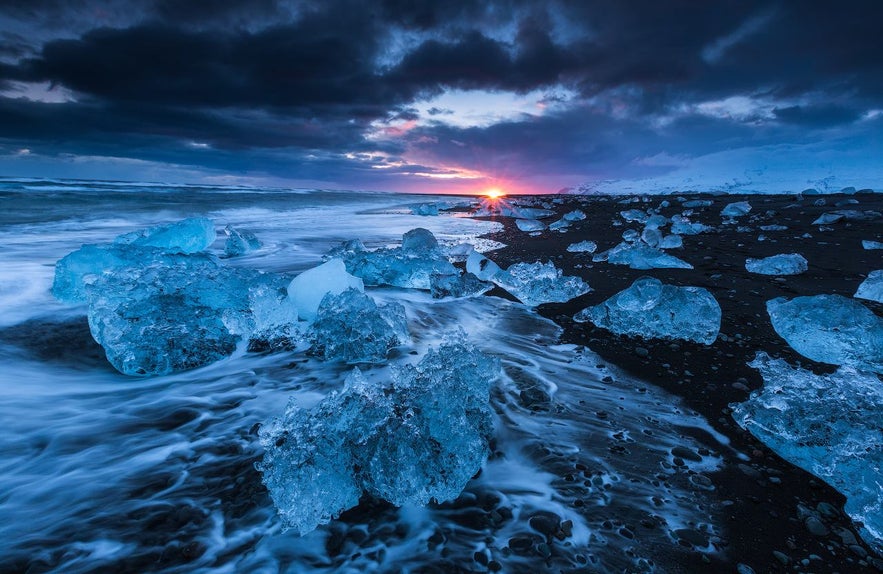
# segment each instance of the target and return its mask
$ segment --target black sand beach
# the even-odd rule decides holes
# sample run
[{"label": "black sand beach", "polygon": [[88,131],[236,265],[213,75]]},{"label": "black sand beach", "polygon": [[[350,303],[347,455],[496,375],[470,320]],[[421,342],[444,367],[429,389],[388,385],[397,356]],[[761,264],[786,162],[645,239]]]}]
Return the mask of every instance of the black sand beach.
[{"label": "black sand beach", "polygon": [[[597,241],[599,252],[616,245],[625,229],[642,229],[640,224],[612,226],[622,210],[656,208],[666,199],[670,205],[658,211],[669,217],[684,210],[675,196],[655,196],[628,203],[628,197],[558,196],[552,206],[558,216],[579,208],[589,217],[573,223],[566,232],[544,231],[537,237],[518,230],[512,218],[496,218],[506,229],[489,237],[508,245],[490,256],[503,267],[518,262],[551,261],[567,275],[579,275],[594,290],[565,304],[540,305],[539,312],[564,327],[563,342],[585,345],[611,363],[682,398],[689,407],[702,414],[747,460],[725,453],[725,468],[709,475],[727,531],[714,543],[727,558],[726,564],[697,551],[689,562],[681,562],[683,572],[730,572],[742,563],[757,572],[830,572],[851,573],[883,571],[883,559],[864,543],[842,509],[844,498],[824,482],[782,460],[732,420],[728,404],[746,400],[750,392],[764,385],[757,371],[747,365],[760,350],[818,373],[831,373],[836,367],[811,361],[795,352],[772,328],[764,304],[771,298],[834,293],[851,297],[868,273],[883,266],[883,251],[862,249],[862,240],[883,240],[882,219],[838,222],[825,227],[811,224],[823,213],[843,208],[883,212],[882,195],[858,193],[854,195],[792,196],[683,195],[688,199],[710,199],[711,206],[695,208],[691,220],[716,227],[716,231],[684,237],[684,248],[669,251],[693,265],[695,269],[655,269],[644,271],[604,262],[593,263],[591,254],[566,252],[567,245],[584,240]],[[599,304],[646,274],[675,285],[704,287],[719,301],[723,315],[720,335],[713,345],[619,336],[587,323],[575,323],[571,317],[586,306]],[[782,253],[800,253],[808,260],[809,270],[797,276],[775,277],[747,273],[744,260]],[[722,225],[721,208],[735,201],[749,201],[753,209],[734,224]],[[686,547],[705,544],[705,539],[691,541],[686,532],[679,543]],[[787,225],[787,231],[760,231],[760,225]],[[879,315],[883,314],[883,305],[862,301]],[[553,198],[546,196],[534,200],[548,205]],[[639,534],[644,525],[630,524]],[[497,289],[491,294],[506,295]]]}]

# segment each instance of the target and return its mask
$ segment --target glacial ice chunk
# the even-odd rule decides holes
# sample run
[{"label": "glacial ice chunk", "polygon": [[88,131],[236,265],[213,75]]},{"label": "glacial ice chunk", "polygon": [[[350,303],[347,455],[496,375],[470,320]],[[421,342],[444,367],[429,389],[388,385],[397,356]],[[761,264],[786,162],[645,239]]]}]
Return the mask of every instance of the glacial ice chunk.
[{"label": "glacial ice chunk", "polygon": [[815,361],[838,365],[846,365],[883,374],[883,320],[857,301],[838,295],[799,296],[789,301],[783,297],[767,301],[767,309],[776,332],[787,341],[790,346],[802,355]]},{"label": "glacial ice chunk", "polygon": [[862,245],[865,250],[883,249],[883,242],[874,241],[870,240],[862,240]]},{"label": "glacial ice chunk", "polygon": [[549,225],[549,229],[553,231],[565,232],[569,227],[571,222],[564,218],[560,218],[562,219],[557,220]]},{"label": "glacial ice chunk", "polygon": [[98,277],[119,268],[134,266],[149,266],[160,261],[168,255],[200,252],[207,248],[216,238],[213,221],[205,218],[191,218],[177,222],[120,235],[110,244],[87,244],[65,256],[56,263],[52,293],[58,300],[70,303],[86,301],[85,281],[89,278]]},{"label": "glacial ice chunk", "polygon": [[621,211],[620,216],[627,222],[632,222],[645,223],[650,216],[644,211],[639,209],[631,209],[629,210]]},{"label": "glacial ice chunk", "polygon": [[463,298],[482,294],[493,288],[493,284],[479,279],[472,273],[468,272],[461,274],[459,272],[452,274],[432,274],[430,280],[431,280],[430,289],[432,297],[438,299],[448,297]]},{"label": "glacial ice chunk", "polygon": [[701,200],[698,199],[694,200],[689,200],[682,203],[683,207],[688,208],[699,208],[711,206],[713,202],[710,200]]},{"label": "glacial ice chunk", "polygon": [[572,276],[562,276],[562,271],[554,266],[551,262],[543,263],[520,263],[510,266],[507,270],[497,273],[489,279],[510,293],[526,305],[531,307],[550,302],[565,302],[592,290],[581,278]]},{"label": "glacial ice chunk", "polygon": [[756,259],[748,258],[745,264],[746,270],[752,273],[767,275],[796,275],[805,272],[808,268],[808,261],[800,254],[793,253],[791,254],[779,254],[760,259]]},{"label": "glacial ice chunk", "polygon": [[424,203],[418,205],[411,208],[412,214],[416,215],[425,216],[439,216],[439,206],[434,203]]},{"label": "glacial ice chunk", "polygon": [[260,439],[266,454],[257,466],[285,527],[305,534],[339,516],[341,512],[356,505],[363,491],[399,506],[407,504],[421,505],[455,499],[486,460],[493,431],[493,415],[489,401],[490,388],[502,371],[498,360],[482,354],[469,345],[448,343],[428,353],[416,366],[392,367],[390,381],[372,384],[356,369],[348,377],[341,392],[333,392],[308,412],[290,402],[283,416],[260,429]]},{"label": "glacial ice chunk", "polygon": [[633,244],[623,242],[604,252],[596,254],[593,258],[594,262],[606,261],[612,264],[627,265],[633,269],[674,268],[680,268],[693,269],[692,265],[680,259],[640,242]]},{"label": "glacial ice chunk", "polygon": [[658,247],[661,249],[677,249],[683,247],[683,241],[681,236],[676,234],[664,236]]},{"label": "glacial ice chunk", "polygon": [[696,222],[692,222],[686,217],[682,215],[676,215],[672,217],[671,233],[681,235],[695,235],[709,231],[713,228],[704,224]]},{"label": "glacial ice chunk", "polygon": [[285,294],[284,281],[276,276],[262,274],[256,271],[230,268],[222,265],[211,254],[168,254],[147,265],[114,268],[114,272],[95,277],[87,284],[88,320],[93,338],[103,347],[110,364],[126,375],[162,375],[206,365],[232,354],[240,341],[261,339],[271,343],[285,337],[297,337],[297,328],[293,323],[297,313]]},{"label": "glacial ice chunk", "polygon": [[880,431],[880,414],[883,410],[883,386],[876,376],[843,366],[831,375],[816,375],[809,371],[791,367],[782,359],[771,359],[766,353],[759,353],[750,366],[759,370],[764,380],[763,390],[753,392],[747,402],[731,405],[733,417],[740,426],[747,430],[785,459],[822,479],[846,496],[845,510],[850,517],[864,525],[860,532],[864,539],[879,551],[883,551],[883,488],[880,481],[883,468],[883,435]]},{"label": "glacial ice chunk", "polygon": [[662,241],[662,234],[658,228],[652,227],[645,227],[641,234],[641,240],[645,243],[651,247],[655,248],[659,246]]},{"label": "glacial ice chunk", "polygon": [[430,290],[430,277],[433,273],[442,274],[456,273],[456,269],[445,256],[432,233],[425,229],[417,228],[404,234],[401,247],[378,249],[374,251],[367,251],[359,241],[351,241],[331,250],[325,257],[339,257],[344,261],[347,271],[353,275],[362,279],[366,285],[390,285],[398,287]]},{"label": "glacial ice chunk", "polygon": [[350,288],[338,294],[330,292],[323,297],[311,328],[312,338],[325,359],[339,359],[351,364],[356,363],[381,363],[385,361],[389,350],[410,341],[404,308],[400,303],[392,302],[378,306],[371,297],[354,288]]},{"label": "glacial ice chunk", "polygon": [[479,279],[483,281],[490,281],[498,274],[502,272],[501,268],[495,263],[483,255],[477,252],[473,252],[466,260],[466,271],[473,274]]},{"label": "glacial ice chunk", "polygon": [[863,221],[879,219],[883,216],[880,212],[872,211],[868,210],[866,211],[850,209],[842,209],[823,214],[811,223],[814,225],[827,225],[844,221]]},{"label": "glacial ice chunk", "polygon": [[735,202],[727,204],[721,212],[721,217],[738,217],[743,216],[749,213],[751,209],[751,205],[746,201],[742,201],[740,202]]},{"label": "glacial ice chunk", "polygon": [[338,259],[331,259],[323,264],[305,271],[293,279],[288,287],[288,293],[298,311],[300,318],[307,321],[313,321],[323,298],[329,293],[339,294],[348,289],[352,288],[364,292],[363,280],[348,273],[343,262]]},{"label": "glacial ice chunk", "polygon": [[528,219],[516,219],[515,222],[518,229],[524,232],[542,231],[546,229],[546,225],[540,221],[536,220]]},{"label": "glacial ice chunk", "polygon": [[563,219],[570,222],[574,222],[578,221],[585,220],[587,216],[581,209],[577,209],[567,213],[563,215]]},{"label": "glacial ice chunk", "polygon": [[876,270],[870,272],[867,277],[860,285],[854,297],[883,303],[883,270]]},{"label": "glacial ice chunk", "polygon": [[262,244],[255,234],[246,230],[239,230],[227,225],[224,230],[227,237],[224,252],[227,257],[236,257],[261,248]]},{"label": "glacial ice chunk", "polygon": [[158,248],[170,253],[195,253],[207,249],[215,240],[217,235],[212,220],[202,217],[195,217],[121,235],[113,241],[118,244]]},{"label": "glacial ice chunk", "polygon": [[707,290],[697,287],[681,287],[665,284],[653,277],[644,277],[635,281],[630,287],[598,305],[586,308],[575,315],[574,320],[578,322],[589,322],[616,333],[651,338],[678,339],[690,340],[709,345],[715,341],[719,332],[721,320],[721,310],[719,304]]},{"label": "glacial ice chunk", "polygon": [[565,249],[569,252],[576,253],[594,253],[597,249],[597,243],[593,241],[587,240],[580,242],[571,244]]}]

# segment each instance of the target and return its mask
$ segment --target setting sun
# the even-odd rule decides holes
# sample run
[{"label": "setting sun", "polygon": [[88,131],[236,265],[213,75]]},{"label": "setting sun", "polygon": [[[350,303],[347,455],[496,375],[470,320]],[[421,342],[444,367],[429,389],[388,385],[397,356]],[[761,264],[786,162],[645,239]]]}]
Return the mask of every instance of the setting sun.
[{"label": "setting sun", "polygon": [[492,199],[496,199],[501,197],[506,194],[497,188],[492,188],[485,191],[484,195]]}]

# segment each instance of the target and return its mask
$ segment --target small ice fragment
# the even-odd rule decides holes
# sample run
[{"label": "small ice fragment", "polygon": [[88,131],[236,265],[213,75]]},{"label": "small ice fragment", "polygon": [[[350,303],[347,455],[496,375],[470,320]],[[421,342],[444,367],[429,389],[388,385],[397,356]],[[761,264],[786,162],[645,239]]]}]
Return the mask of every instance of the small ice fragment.
[{"label": "small ice fragment", "polygon": [[662,240],[662,234],[657,227],[655,228],[648,227],[643,230],[641,234],[641,238],[645,243],[651,247],[658,247]]},{"label": "small ice fragment", "polygon": [[744,201],[740,202],[728,203],[721,212],[721,217],[736,217],[743,216],[750,212],[751,206],[748,202]]},{"label": "small ice fragment", "polygon": [[710,231],[712,228],[701,223],[692,223],[685,215],[676,215],[672,217],[671,233],[675,234],[684,235],[694,235],[705,232]]},{"label": "small ice fragment", "polygon": [[466,271],[473,274],[479,279],[483,281],[491,281],[493,277],[502,272],[501,268],[488,258],[477,252],[473,252],[466,260]]},{"label": "small ice fragment", "polygon": [[446,344],[428,353],[417,366],[392,367],[390,382],[370,384],[357,368],[348,376],[342,391],[333,392],[308,412],[290,403],[283,417],[264,426],[258,434],[265,453],[257,467],[285,526],[304,535],[356,505],[364,491],[397,505],[425,505],[432,501],[443,502],[456,498],[487,458],[493,429],[493,413],[490,406],[490,388],[501,372],[500,362],[465,344]]},{"label": "small ice fragment", "polygon": [[574,253],[594,253],[597,249],[597,244],[593,241],[587,240],[576,243],[570,244],[566,249],[566,251]]},{"label": "small ice fragment", "polygon": [[669,221],[667,217],[658,214],[649,217],[645,223],[645,229],[658,229],[667,225],[668,225]]},{"label": "small ice fragment", "polygon": [[245,230],[239,230],[235,229],[228,224],[224,230],[227,236],[224,253],[229,257],[233,257],[242,255],[246,253],[260,249],[262,245],[260,241],[252,232]]},{"label": "small ice fragment", "polygon": [[216,234],[212,220],[202,217],[193,217],[176,222],[162,225],[118,236],[113,242],[119,244],[159,248],[170,253],[194,253],[205,250],[216,240]]},{"label": "small ice fragment", "polygon": [[602,253],[594,254],[593,262],[606,261],[612,264],[627,265],[633,269],[674,268],[680,268],[693,269],[692,265],[678,258],[651,247],[641,242],[633,244],[623,242]]},{"label": "small ice fragment", "polygon": [[570,221],[563,218],[554,222],[549,225],[549,229],[553,231],[563,232],[569,229]]},{"label": "small ice fragment", "polygon": [[463,273],[462,276],[459,272],[451,274],[432,274],[430,280],[430,285],[431,297],[436,298],[453,297],[457,298],[468,297],[482,294],[493,288],[493,284],[488,282],[479,280],[475,275],[469,272]]},{"label": "small ice fragment", "polygon": [[422,216],[437,216],[439,213],[439,206],[434,203],[425,203],[417,205],[411,208],[412,214]]},{"label": "small ice fragment", "polygon": [[794,349],[802,355],[815,361],[838,365],[846,365],[883,374],[883,320],[858,301],[838,295],[798,296],[790,301],[784,298],[778,298],[768,301],[766,306],[775,330]]},{"label": "small ice fragment", "polygon": [[592,290],[580,277],[562,276],[562,271],[554,266],[551,262],[543,263],[521,263],[510,266],[506,271],[499,272],[489,279],[510,293],[527,306],[533,307],[544,303],[555,302],[565,302]]},{"label": "small ice fragment", "polygon": [[319,306],[311,330],[312,337],[318,350],[322,352],[325,359],[340,359],[347,363],[381,363],[385,361],[389,350],[410,341],[404,308],[400,303],[392,302],[378,306],[371,297],[356,289],[350,288],[338,294],[330,292],[324,296]]},{"label": "small ice fragment", "polygon": [[567,213],[562,217],[567,221],[574,222],[578,221],[585,220],[587,216],[582,210],[577,209]]},{"label": "small ice fragment", "polygon": [[870,272],[865,280],[860,284],[854,297],[874,301],[883,304],[883,270],[876,270]]},{"label": "small ice fragment", "polygon": [[575,315],[574,320],[578,322],[589,322],[618,334],[624,334],[649,338],[686,339],[709,345],[717,338],[721,321],[721,310],[719,304],[707,290],[697,287],[681,287],[665,284],[653,277],[644,277],[637,280],[628,288],[599,305],[586,308]]},{"label": "small ice fragment", "polygon": [[862,245],[865,250],[883,249],[883,242],[874,241],[870,240],[862,240]]},{"label": "small ice fragment", "polygon": [[683,247],[683,241],[681,236],[676,234],[671,234],[673,235],[668,235],[663,238],[658,247],[662,249],[677,249]]},{"label": "small ice fragment", "polygon": [[359,291],[364,291],[364,285],[363,280],[348,273],[344,264],[340,259],[332,259],[323,264],[305,271],[293,279],[288,287],[288,293],[297,309],[301,319],[311,321],[315,320],[317,311],[322,300],[327,293],[339,294],[348,289],[353,288]]},{"label": "small ice fragment", "polygon": [[844,509],[856,522],[865,525],[860,530],[861,535],[879,551],[883,551],[883,492],[880,485],[880,470],[883,466],[883,436],[880,431],[880,414],[883,410],[883,387],[876,376],[843,366],[830,375],[816,375],[810,371],[791,367],[783,359],[772,359],[765,353],[759,353],[750,366],[759,370],[764,380],[763,390],[753,392],[750,399],[744,403],[731,405],[733,418],[743,428],[749,431],[783,458],[824,480],[848,498]]},{"label": "small ice fragment", "polygon": [[793,253],[791,254],[779,254],[760,259],[756,259],[748,258],[745,264],[746,270],[752,273],[767,275],[796,275],[805,272],[808,268],[808,261],[800,254]]},{"label": "small ice fragment", "polygon": [[639,240],[640,236],[639,232],[633,229],[627,229],[620,235],[626,242],[633,243]]},{"label": "small ice fragment", "polygon": [[540,221],[536,220],[528,219],[516,219],[515,222],[518,229],[524,232],[528,232],[541,231],[546,229],[546,225]]},{"label": "small ice fragment", "polygon": [[629,210],[621,211],[620,216],[627,222],[632,222],[645,223],[649,217],[645,211],[638,209],[631,209]]},{"label": "small ice fragment", "polygon": [[783,231],[788,229],[788,227],[784,225],[773,224],[771,225],[764,225],[759,227],[763,231]]}]

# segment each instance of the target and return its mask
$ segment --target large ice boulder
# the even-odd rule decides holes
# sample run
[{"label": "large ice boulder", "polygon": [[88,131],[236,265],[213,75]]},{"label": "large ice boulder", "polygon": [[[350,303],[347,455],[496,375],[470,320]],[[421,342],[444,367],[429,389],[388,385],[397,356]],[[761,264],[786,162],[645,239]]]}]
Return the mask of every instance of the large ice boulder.
[{"label": "large ice boulder", "polygon": [[633,243],[625,241],[608,250],[593,256],[593,262],[606,261],[613,264],[626,265],[633,269],[676,268],[693,269],[692,265],[676,257],[663,252],[640,241]]},{"label": "large ice boulder", "polygon": [[615,333],[650,338],[680,339],[691,340],[708,345],[714,342],[719,332],[721,320],[721,307],[707,290],[697,287],[681,287],[665,284],[653,277],[644,277],[635,281],[631,286],[598,305],[584,309],[574,316],[576,322],[590,322]]},{"label": "large ice boulder", "polygon": [[563,276],[562,271],[550,262],[544,263],[536,262],[515,264],[491,277],[491,281],[506,290],[527,306],[536,306],[544,303],[557,302],[565,302],[592,290],[581,278],[573,276]]},{"label": "large ice boulder", "polygon": [[442,251],[432,233],[425,229],[417,228],[406,233],[403,238],[401,247],[378,249],[370,252],[358,241],[347,242],[327,253],[325,258],[338,258],[342,259],[349,273],[362,279],[365,285],[389,285],[398,287],[429,290],[431,286],[431,274],[451,274],[457,271]]},{"label": "large ice boulder", "polygon": [[868,277],[860,284],[854,297],[874,301],[883,304],[883,270],[876,270],[869,273]]},{"label": "large ice boulder", "polygon": [[339,359],[348,363],[380,363],[385,361],[389,350],[394,347],[407,343],[410,339],[404,307],[399,303],[393,302],[378,306],[370,296],[354,288],[350,288],[338,294],[330,292],[323,297],[311,328],[312,338],[318,351],[322,353],[325,359]]},{"label": "large ice boulder", "polygon": [[364,291],[363,280],[348,273],[343,262],[338,259],[331,259],[323,264],[305,271],[294,278],[288,286],[288,294],[297,308],[301,319],[311,321],[315,319],[321,301],[327,293],[339,294],[348,289],[355,289],[359,291]]},{"label": "large ice boulder", "polygon": [[180,221],[120,235],[110,244],[88,244],[67,255],[56,263],[52,294],[61,301],[70,303],[86,301],[85,283],[87,279],[91,279],[124,267],[149,265],[159,262],[168,255],[195,253],[202,251],[214,242],[216,235],[213,222],[206,218],[190,218]]},{"label": "large ice boulder", "polygon": [[217,235],[212,220],[204,217],[194,217],[179,221],[129,233],[120,236],[115,239],[115,243],[120,244],[147,247],[155,247],[171,253],[196,253],[207,249],[215,240]]},{"label": "large ice boulder", "polygon": [[240,342],[260,340],[272,345],[288,338],[297,337],[297,310],[285,294],[284,279],[250,270],[228,268],[208,254],[166,254],[162,259],[143,265],[116,268],[114,272],[95,277],[86,285],[89,326],[94,339],[101,344],[110,363],[121,372],[128,375],[162,375],[206,365],[232,354]]},{"label": "large ice boulder", "polygon": [[846,365],[883,374],[883,320],[856,300],[838,295],[799,296],[791,300],[779,298],[768,301],[766,306],[775,331],[787,341],[789,345],[802,355],[815,361],[838,365]]},{"label": "large ice boulder", "polygon": [[463,298],[482,294],[493,288],[493,284],[479,279],[473,273],[467,272],[462,274],[458,272],[453,274],[432,274],[430,287],[431,297],[438,299],[448,297]]},{"label": "large ice boulder", "polygon": [[258,467],[285,527],[304,535],[357,504],[363,491],[397,505],[423,505],[456,499],[474,474],[481,468],[489,453],[489,443],[493,430],[493,415],[489,401],[490,388],[501,373],[500,362],[464,344],[446,344],[428,353],[416,366],[392,367],[389,382],[371,383],[356,369],[349,376],[342,391],[332,393],[307,412],[290,403],[283,417],[263,426],[259,436],[266,453]]},{"label": "large ice boulder", "polygon": [[760,259],[756,259],[748,258],[745,264],[746,270],[752,273],[767,275],[796,275],[805,272],[808,268],[808,262],[802,255],[795,253],[789,254],[779,254]]},{"label": "large ice boulder", "polygon": [[749,400],[743,403],[731,405],[736,422],[754,435],[783,458],[822,479],[846,496],[845,510],[856,522],[865,525],[860,530],[863,537],[879,551],[883,551],[883,488],[880,483],[883,472],[883,436],[880,429],[880,418],[883,411],[883,385],[875,375],[860,372],[850,367],[841,367],[831,375],[816,375],[809,371],[790,367],[784,360],[771,358],[764,353],[759,353],[750,366],[759,370],[764,380],[763,390],[753,392]]}]

